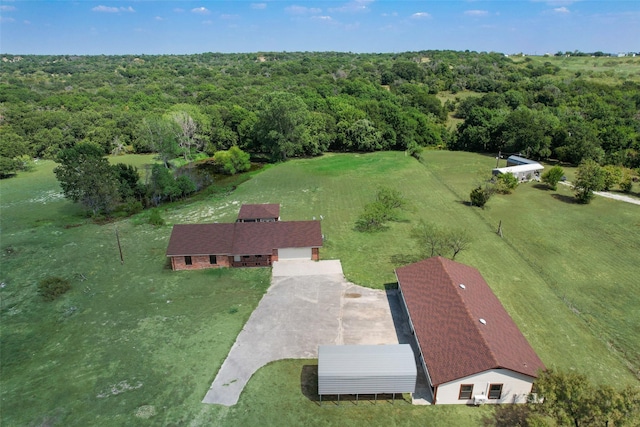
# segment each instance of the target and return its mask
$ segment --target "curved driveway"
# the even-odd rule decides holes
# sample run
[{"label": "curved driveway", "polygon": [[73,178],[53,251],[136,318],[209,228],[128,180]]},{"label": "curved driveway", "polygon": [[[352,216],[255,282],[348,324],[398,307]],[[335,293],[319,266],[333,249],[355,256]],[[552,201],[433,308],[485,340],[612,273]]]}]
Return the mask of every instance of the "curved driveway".
[{"label": "curved driveway", "polygon": [[398,344],[398,339],[391,312],[390,304],[397,304],[397,298],[388,298],[387,292],[365,288],[347,282],[343,275],[340,262],[336,260],[322,261],[287,261],[274,263],[272,284],[238,336],[205,397],[203,402],[230,406],[236,404],[246,383],[258,369],[271,361],[294,358],[317,358],[318,345],[331,344]]}]

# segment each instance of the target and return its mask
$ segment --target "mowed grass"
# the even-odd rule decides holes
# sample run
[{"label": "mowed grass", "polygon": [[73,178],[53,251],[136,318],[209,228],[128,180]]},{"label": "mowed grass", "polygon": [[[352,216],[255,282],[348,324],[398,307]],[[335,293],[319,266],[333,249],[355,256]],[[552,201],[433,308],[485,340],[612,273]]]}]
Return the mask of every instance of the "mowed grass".
[{"label": "mowed grass", "polygon": [[[637,384],[639,344],[635,340],[640,325],[638,256],[640,221],[638,206],[598,198],[588,206],[572,204],[570,189],[560,188],[557,195],[529,184],[519,187],[514,195],[494,197],[485,211],[465,205],[470,189],[487,175],[496,160],[489,155],[427,151],[424,165],[401,153],[341,154],[292,161],[265,169],[230,193],[161,210],[169,225],[157,228],[144,224],[144,215],[101,226],[86,221],[77,207],[60,198],[50,162],[41,163],[36,172],[1,181],[2,211],[1,331],[1,395],[3,425],[348,425],[371,423],[414,425],[479,425],[491,408],[441,407],[415,407],[404,402],[319,407],[309,394],[305,373],[316,361],[279,361],[262,368],[249,383],[236,406],[230,408],[200,403],[237,335],[268,286],[270,270],[260,269],[170,272],[164,255],[172,223],[233,221],[241,203],[281,203],[282,220],[321,219],[326,240],[320,257],[341,259],[348,279],[378,289],[395,282],[394,269],[400,260],[418,256],[419,251],[409,236],[411,228],[420,217],[446,227],[465,228],[473,237],[472,247],[456,258],[479,269],[546,364],[585,373],[595,382],[615,385]],[[390,223],[387,231],[371,234],[354,232],[353,225],[363,206],[372,200],[379,184],[399,189],[411,203],[401,222]],[[37,281],[50,275],[71,278],[74,289],[54,303],[44,303],[36,296]],[[118,226],[125,260],[121,265],[113,227]],[[503,220],[504,239],[495,235],[498,220]]]}]

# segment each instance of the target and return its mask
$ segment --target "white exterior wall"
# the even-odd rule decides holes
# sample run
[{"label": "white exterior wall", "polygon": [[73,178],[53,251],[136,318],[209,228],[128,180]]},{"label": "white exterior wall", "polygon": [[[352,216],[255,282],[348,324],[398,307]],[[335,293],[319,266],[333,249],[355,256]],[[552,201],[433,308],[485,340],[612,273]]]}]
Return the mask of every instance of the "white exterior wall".
[{"label": "white exterior wall", "polygon": [[503,384],[501,399],[497,400],[492,399],[485,400],[487,404],[516,403],[526,403],[527,397],[531,390],[534,378],[505,369],[493,369],[447,383],[441,384],[437,389],[436,404],[473,404],[473,399],[467,400],[458,400],[461,384],[473,384],[473,389],[472,396],[476,396],[481,395],[488,396],[490,384]]},{"label": "white exterior wall", "polygon": [[303,248],[278,248],[278,261],[288,260],[299,259],[304,259],[308,260],[312,259],[312,248],[308,247]]}]

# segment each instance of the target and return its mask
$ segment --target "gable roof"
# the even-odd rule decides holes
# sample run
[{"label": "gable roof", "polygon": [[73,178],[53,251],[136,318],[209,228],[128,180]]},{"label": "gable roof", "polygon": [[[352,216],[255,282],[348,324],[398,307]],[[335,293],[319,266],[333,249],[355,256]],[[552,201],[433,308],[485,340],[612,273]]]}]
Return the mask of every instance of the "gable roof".
[{"label": "gable roof", "polygon": [[280,214],[280,204],[243,204],[240,209],[238,215],[237,219],[240,220],[252,219],[271,218],[279,218]]},{"label": "gable roof", "polygon": [[425,362],[434,386],[491,369],[503,368],[536,378],[538,369],[545,369],[544,365],[478,271],[473,268],[442,257],[434,257],[396,269],[396,273]]},{"label": "gable roof", "polygon": [[322,247],[321,227],[319,221],[278,221],[274,222],[196,224],[188,224],[174,225],[167,250],[166,255],[171,256],[196,255],[270,255],[273,249],[284,248],[311,247]]}]

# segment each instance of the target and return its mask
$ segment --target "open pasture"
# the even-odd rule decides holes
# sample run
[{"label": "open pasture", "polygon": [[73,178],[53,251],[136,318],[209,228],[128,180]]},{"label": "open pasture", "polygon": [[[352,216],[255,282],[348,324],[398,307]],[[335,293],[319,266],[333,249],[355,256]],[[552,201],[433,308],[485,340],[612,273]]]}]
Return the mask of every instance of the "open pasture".
[{"label": "open pasture", "polygon": [[[305,394],[305,367],[315,361],[281,361],[258,370],[235,407],[207,406],[200,402],[237,335],[269,284],[269,269],[170,272],[164,255],[172,223],[233,220],[241,203],[281,202],[282,220],[321,219],[326,241],[320,257],[341,259],[348,280],[378,289],[395,282],[393,267],[420,254],[410,236],[411,227],[422,218],[446,228],[465,228],[473,238],[471,247],[456,258],[479,269],[547,366],[578,370],[597,382],[618,386],[637,383],[640,348],[636,338],[640,323],[639,207],[598,197],[588,206],[574,204],[568,187],[553,193],[535,184],[523,184],[511,196],[495,196],[484,210],[467,206],[468,193],[496,165],[493,157],[467,153],[436,151],[426,153],[423,165],[404,153],[332,154],[319,158],[295,160],[265,169],[227,195],[174,205],[161,211],[169,225],[157,228],[144,224],[144,214],[107,225],[94,225],[80,215],[80,210],[60,197],[51,162],[42,162],[36,171],[0,182],[2,198],[1,273],[1,396],[3,425],[241,425],[275,422],[315,425],[360,425],[364,419],[387,420],[389,424],[439,424],[478,425],[491,408],[415,407],[405,403],[321,408]],[[352,229],[363,206],[372,200],[379,184],[399,189],[410,203],[399,222],[390,223],[387,231],[365,235]],[[37,281],[50,275],[71,279],[73,289],[55,302],[45,304],[36,294]],[[122,244],[125,264],[120,263],[114,230],[117,225]],[[494,232],[502,219],[504,239]]]}]

